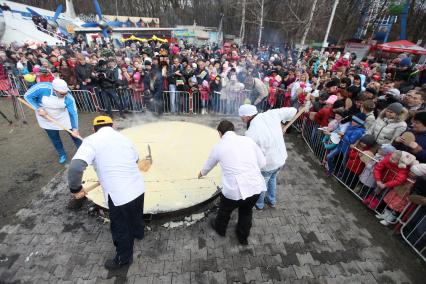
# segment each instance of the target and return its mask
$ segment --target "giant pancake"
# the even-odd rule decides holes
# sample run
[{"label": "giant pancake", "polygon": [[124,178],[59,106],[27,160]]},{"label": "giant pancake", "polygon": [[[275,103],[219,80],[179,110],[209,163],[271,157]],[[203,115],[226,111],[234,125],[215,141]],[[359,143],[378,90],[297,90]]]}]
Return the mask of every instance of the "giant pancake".
[{"label": "giant pancake", "polygon": [[[220,139],[217,131],[209,127],[194,123],[171,121],[165,121],[140,125],[124,129],[120,132],[130,139],[135,145],[141,159],[148,155],[147,146],[151,148],[153,163],[149,171],[142,174],[144,178],[146,187],[144,206],[144,213],[154,214],[177,211],[197,205],[213,197],[218,193],[220,186],[221,167],[217,166],[205,177],[198,180],[197,176],[213,147]],[[101,185],[88,193],[88,198],[101,207],[107,208]],[[89,186],[98,180],[93,167],[88,167],[83,175],[84,185]]]}]

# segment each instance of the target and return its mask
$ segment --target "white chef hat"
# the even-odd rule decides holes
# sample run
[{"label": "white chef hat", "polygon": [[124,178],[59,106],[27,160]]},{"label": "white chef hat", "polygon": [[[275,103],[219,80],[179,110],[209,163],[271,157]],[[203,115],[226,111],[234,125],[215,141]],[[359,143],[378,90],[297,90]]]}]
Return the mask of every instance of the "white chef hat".
[{"label": "white chef hat", "polygon": [[68,85],[67,84],[64,80],[60,79],[55,79],[52,81],[52,85],[53,89],[59,92],[64,93],[69,91]]},{"label": "white chef hat", "polygon": [[243,116],[248,116],[248,117],[256,115],[258,113],[257,109],[254,105],[248,104],[244,104],[239,107],[239,111],[238,112],[240,117]]}]

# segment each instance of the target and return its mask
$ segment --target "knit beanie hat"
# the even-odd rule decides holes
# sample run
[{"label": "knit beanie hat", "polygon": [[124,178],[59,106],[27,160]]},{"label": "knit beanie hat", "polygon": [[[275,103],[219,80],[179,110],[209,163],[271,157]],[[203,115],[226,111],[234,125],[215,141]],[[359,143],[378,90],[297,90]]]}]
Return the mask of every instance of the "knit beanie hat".
[{"label": "knit beanie hat", "polygon": [[373,135],[367,134],[363,136],[360,140],[360,142],[361,142],[368,146],[369,147],[371,147],[375,145],[376,141],[375,142],[375,137]]},{"label": "knit beanie hat", "polygon": [[402,112],[404,108],[402,104],[397,102],[391,104],[386,108],[389,110],[397,114],[398,115]]},{"label": "knit beanie hat", "polygon": [[366,116],[364,113],[359,113],[352,116],[352,121],[353,121],[362,126],[365,124]]},{"label": "knit beanie hat", "polygon": [[419,111],[415,113],[413,119],[420,122],[421,123],[426,126],[426,111]]},{"label": "knit beanie hat", "polygon": [[380,148],[380,149],[383,153],[383,155],[388,155],[386,154],[392,153],[397,150],[396,149],[396,148],[390,144],[383,144]]},{"label": "knit beanie hat", "polygon": [[407,67],[411,66],[412,62],[411,63],[411,59],[410,57],[406,57],[402,59],[399,64],[402,67]]}]

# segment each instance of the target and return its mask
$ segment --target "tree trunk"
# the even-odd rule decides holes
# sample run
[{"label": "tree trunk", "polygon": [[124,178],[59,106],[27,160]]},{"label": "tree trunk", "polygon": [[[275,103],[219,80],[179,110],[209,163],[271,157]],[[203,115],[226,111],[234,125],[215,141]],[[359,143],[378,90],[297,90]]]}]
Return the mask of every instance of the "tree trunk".
[{"label": "tree trunk", "polygon": [[243,0],[242,5],[242,17],[240,30],[240,34],[241,46],[244,42],[245,28],[245,23],[246,7],[246,0]]},{"label": "tree trunk", "polygon": [[299,49],[298,54],[298,58],[300,57],[300,53],[301,53],[308,33],[313,19],[313,17],[316,7],[318,0],[314,0],[310,13],[310,15],[307,23],[306,26],[305,30],[303,34],[301,42],[301,46]]},{"label": "tree trunk", "polygon": [[260,0],[262,1],[261,3],[261,7],[260,24],[259,31],[258,48],[259,48],[261,44],[262,36],[263,25],[264,11],[264,0]]}]

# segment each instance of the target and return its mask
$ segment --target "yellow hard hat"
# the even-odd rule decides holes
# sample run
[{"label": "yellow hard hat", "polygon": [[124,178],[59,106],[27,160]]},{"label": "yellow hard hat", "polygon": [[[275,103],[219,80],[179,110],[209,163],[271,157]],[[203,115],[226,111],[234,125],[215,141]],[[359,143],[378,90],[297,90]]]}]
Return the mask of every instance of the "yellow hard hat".
[{"label": "yellow hard hat", "polygon": [[112,124],[113,122],[112,118],[108,116],[98,116],[93,120],[93,124],[94,126],[108,124]]}]

